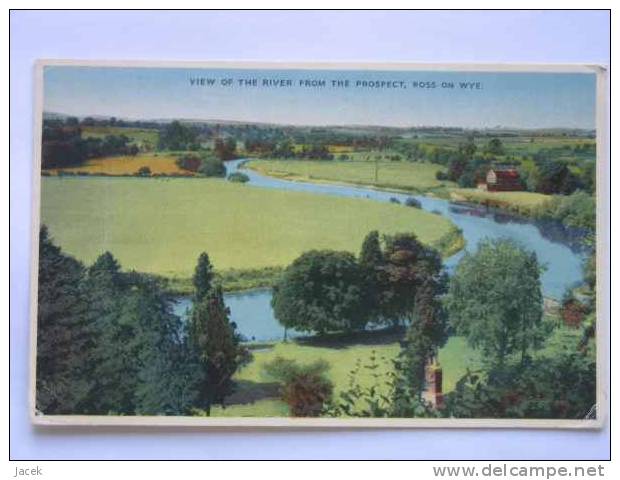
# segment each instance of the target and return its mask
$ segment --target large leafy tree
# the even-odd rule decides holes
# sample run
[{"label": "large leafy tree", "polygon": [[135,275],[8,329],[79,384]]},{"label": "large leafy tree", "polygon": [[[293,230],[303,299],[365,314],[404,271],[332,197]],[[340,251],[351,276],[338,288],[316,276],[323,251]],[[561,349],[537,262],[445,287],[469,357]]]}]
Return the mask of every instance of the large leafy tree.
[{"label": "large leafy tree", "polygon": [[538,165],[538,182],[536,186],[536,191],[541,193],[550,194],[563,194],[568,195],[575,191],[580,185],[579,180],[574,173],[571,172],[566,162],[557,160],[545,159]]},{"label": "large leafy tree", "polygon": [[390,320],[394,323],[400,323],[410,321],[414,313],[418,288],[423,284],[430,281],[440,287],[444,281],[441,258],[438,252],[423,245],[414,234],[404,233],[384,237],[385,246],[383,256],[385,261],[381,269],[381,292],[380,307],[383,317]]},{"label": "large leafy tree", "polygon": [[529,349],[539,347],[544,337],[542,318],[542,297],[540,281],[540,268],[535,253],[527,251],[512,241],[508,240],[482,241],[475,254],[466,254],[457,267],[451,280],[448,294],[445,302],[452,326],[459,335],[465,336],[472,347],[480,349],[491,363],[502,365],[508,356],[519,352],[524,360]]},{"label": "large leafy tree", "polygon": [[283,326],[303,331],[312,331],[321,334],[332,331],[348,331],[364,328],[369,318],[369,303],[364,293],[366,288],[364,271],[351,253],[324,250],[320,251],[313,250],[302,254],[285,270],[274,290],[272,302],[275,316]]},{"label": "large leafy tree", "polygon": [[492,138],[487,144],[485,147],[486,152],[493,155],[503,155],[505,152],[504,147],[500,139],[498,138]]},{"label": "large leafy tree", "polygon": [[190,126],[181,123],[176,120],[164,126],[159,135],[159,149],[176,150],[185,150],[194,149],[197,138],[197,133],[195,129]]}]

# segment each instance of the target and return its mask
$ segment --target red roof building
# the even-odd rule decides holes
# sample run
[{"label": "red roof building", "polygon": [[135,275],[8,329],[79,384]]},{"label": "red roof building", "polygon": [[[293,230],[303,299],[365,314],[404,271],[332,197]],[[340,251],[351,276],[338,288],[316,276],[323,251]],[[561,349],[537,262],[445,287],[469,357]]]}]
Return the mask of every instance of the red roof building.
[{"label": "red roof building", "polygon": [[489,191],[520,191],[525,190],[519,174],[515,168],[491,168],[486,175],[486,189]]}]

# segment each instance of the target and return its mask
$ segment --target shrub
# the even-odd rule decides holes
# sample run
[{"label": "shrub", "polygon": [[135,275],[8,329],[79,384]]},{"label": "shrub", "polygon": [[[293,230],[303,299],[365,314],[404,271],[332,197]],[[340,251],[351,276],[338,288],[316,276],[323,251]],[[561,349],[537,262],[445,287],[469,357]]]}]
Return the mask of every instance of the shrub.
[{"label": "shrub", "polygon": [[325,404],[331,401],[333,390],[333,384],[324,376],[330,365],[324,360],[319,360],[307,365],[301,365],[294,361],[277,356],[273,361],[265,365],[265,372],[272,377],[281,382],[281,387],[280,391],[282,400],[288,404],[291,415],[297,417],[318,417],[323,410]]},{"label": "shrub", "polygon": [[141,166],[136,173],[139,176],[149,176],[151,175],[151,171],[149,167],[147,166]]},{"label": "shrub", "polygon": [[566,326],[574,328],[580,327],[587,313],[587,307],[571,295],[569,295],[563,300],[560,312],[561,318]]},{"label": "shrub", "polygon": [[396,204],[400,204],[401,203],[399,199],[395,197],[391,197],[389,201],[392,203]]},{"label": "shrub", "polygon": [[208,157],[203,159],[198,171],[203,175],[209,177],[225,177],[226,173],[226,168],[221,160],[217,158],[212,157]]},{"label": "shrub", "polygon": [[232,182],[239,183],[245,183],[249,181],[250,180],[248,176],[248,175],[245,174],[240,172],[235,172],[229,175],[228,175],[227,179]]},{"label": "shrub", "polygon": [[437,171],[435,175],[436,179],[442,181],[448,180],[448,177],[446,173],[442,171]]},{"label": "shrub", "polygon": [[411,207],[421,209],[422,207],[421,202],[415,198],[413,197],[408,197],[405,202],[405,205]]},{"label": "shrub", "polygon": [[577,350],[576,345],[572,345],[556,355],[530,359],[525,362],[506,365],[503,369],[495,369],[479,372],[469,372],[458,381],[454,390],[446,395],[446,416],[458,418],[532,418],[575,419],[593,415],[592,407],[596,405],[596,362],[594,356],[581,353]]},{"label": "shrub", "polygon": [[202,159],[196,155],[184,155],[186,156],[179,157],[176,161],[176,163],[181,169],[186,170],[193,172],[197,172],[201,165]]}]

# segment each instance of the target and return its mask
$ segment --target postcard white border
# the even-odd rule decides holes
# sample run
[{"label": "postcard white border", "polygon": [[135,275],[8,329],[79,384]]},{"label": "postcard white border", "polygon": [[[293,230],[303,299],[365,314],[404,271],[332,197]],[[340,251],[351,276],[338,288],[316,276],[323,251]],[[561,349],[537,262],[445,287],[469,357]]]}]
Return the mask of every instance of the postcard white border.
[{"label": "postcard white border", "polygon": [[[369,429],[457,428],[530,429],[601,429],[608,418],[608,392],[607,377],[609,352],[603,338],[608,339],[610,312],[603,310],[611,292],[602,287],[610,267],[606,263],[609,251],[607,242],[609,213],[603,207],[608,197],[606,177],[609,168],[607,151],[608,133],[608,68],[602,65],[587,64],[445,63],[421,63],[399,62],[379,63],[331,62],[180,61],[93,60],[41,59],[35,64],[34,121],[34,164],[32,190],[31,272],[30,287],[30,364],[29,411],[32,424],[39,427],[94,427],[98,426],[125,427],[177,427],[219,429]],[[597,188],[597,302],[596,325],[597,365],[597,419],[444,419],[398,418],[304,418],[282,417],[222,417],[45,415],[36,413],[36,357],[39,238],[40,215],[41,153],[44,84],[43,69],[50,66],[160,68],[180,68],[280,70],[345,70],[420,71],[567,73],[593,73],[597,75],[596,96]],[[601,318],[604,312],[607,318]]]}]

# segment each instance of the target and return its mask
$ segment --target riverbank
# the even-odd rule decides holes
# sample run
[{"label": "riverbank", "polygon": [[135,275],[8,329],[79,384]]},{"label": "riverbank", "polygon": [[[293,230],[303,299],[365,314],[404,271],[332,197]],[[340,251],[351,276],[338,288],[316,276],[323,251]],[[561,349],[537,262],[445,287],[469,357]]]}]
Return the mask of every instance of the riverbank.
[{"label": "riverbank", "polygon": [[379,174],[381,167],[375,172],[374,162],[330,161],[320,161],[249,159],[242,162],[240,166],[261,175],[281,181],[359,188],[409,195],[416,195],[478,205],[527,218],[557,221],[567,227],[588,230],[593,234],[596,225],[595,216],[596,207],[594,197],[583,192],[577,192],[571,195],[549,195],[533,192],[522,191],[514,192],[492,192],[471,188],[458,188],[453,182],[432,180],[428,175],[432,172],[441,171],[441,166],[427,163],[409,162],[384,162],[384,178]]},{"label": "riverbank", "polygon": [[471,203],[497,209],[527,217],[532,217],[536,211],[543,207],[548,202],[552,199],[552,196],[531,192],[492,192],[475,189],[469,189],[459,188],[450,191],[450,199],[454,201]]},{"label": "riverbank", "polygon": [[227,288],[236,290],[265,286],[286,266],[304,252],[314,249],[328,249],[358,253],[364,237],[373,229],[385,234],[412,232],[425,244],[446,243],[445,238],[454,238],[454,224],[447,218],[419,209],[362,198],[350,198],[265,188],[212,179],[103,177],[43,177],[41,184],[42,207],[41,219],[62,249],[88,265],[106,251],[110,251],[125,268],[179,280],[175,282],[181,292],[193,273],[199,253],[206,251]]},{"label": "riverbank", "polygon": [[577,237],[593,236],[596,229],[596,203],[594,197],[584,192],[576,192],[570,195],[547,195],[531,192],[491,192],[474,189],[457,189],[451,191],[450,196],[453,201],[467,202],[533,219],[547,221],[555,221],[570,229],[574,229]]},{"label": "riverbank", "polygon": [[[266,288],[271,288],[277,281],[285,267],[266,267],[259,269],[235,269],[223,271],[215,271],[215,282],[222,286],[224,293],[242,292]],[[194,291],[193,281],[191,277],[159,277],[167,282],[168,291],[175,296],[188,296],[193,295]]]},{"label": "riverbank", "polygon": [[[273,287],[286,267],[275,266],[256,269],[234,269],[222,271],[215,271],[215,281],[222,286],[224,293],[241,292]],[[465,247],[466,242],[461,230],[453,225],[446,233],[431,245],[445,259],[461,251]],[[186,296],[193,295],[194,289],[191,277],[170,277],[160,276],[161,279],[167,282],[167,289],[173,296]]]},{"label": "riverbank", "polygon": [[367,161],[326,161],[251,159],[244,163],[244,167],[263,175],[287,181],[320,183],[355,186],[412,194],[412,195],[431,194],[443,198],[447,198],[449,188],[456,187],[455,183],[448,181],[441,181],[436,179],[437,172],[445,172],[445,168],[440,165],[421,162],[388,162],[382,161],[378,163]]}]

